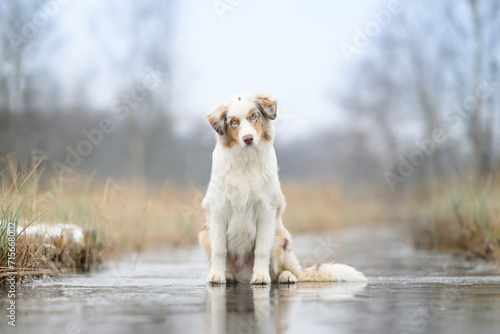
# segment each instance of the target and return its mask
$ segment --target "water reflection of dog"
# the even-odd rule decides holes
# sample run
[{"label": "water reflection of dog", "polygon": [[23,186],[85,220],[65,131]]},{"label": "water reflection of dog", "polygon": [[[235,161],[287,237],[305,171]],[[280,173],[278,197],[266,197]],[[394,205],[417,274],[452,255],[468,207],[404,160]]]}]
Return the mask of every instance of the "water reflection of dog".
[{"label": "water reflection of dog", "polygon": [[208,285],[209,297],[207,312],[207,319],[211,324],[204,327],[213,334],[222,333],[279,333],[276,328],[275,319],[276,308],[271,296],[271,286],[255,286],[244,284],[237,285]]},{"label": "water reflection of dog", "polygon": [[340,300],[353,298],[358,293],[362,291],[367,284],[363,282],[357,283],[300,283],[292,285],[255,286],[246,284],[224,285],[207,285],[209,295],[206,320],[208,323],[205,327],[208,333],[216,334],[223,333],[234,333],[238,334],[255,333],[284,333],[288,326],[288,314],[295,303],[303,299],[318,298],[322,300]]}]

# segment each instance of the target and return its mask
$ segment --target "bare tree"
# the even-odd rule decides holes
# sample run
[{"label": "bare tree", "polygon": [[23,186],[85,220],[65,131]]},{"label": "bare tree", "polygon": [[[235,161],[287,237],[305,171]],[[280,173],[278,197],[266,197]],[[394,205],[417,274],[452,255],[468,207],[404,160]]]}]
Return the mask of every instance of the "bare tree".
[{"label": "bare tree", "polygon": [[37,38],[40,24],[37,25],[37,16],[35,14],[42,10],[34,0],[28,0],[10,1],[3,1],[0,7],[0,17],[2,18],[0,28],[0,57],[1,61],[0,66],[0,87],[4,86],[5,98],[8,108],[12,112],[21,112],[24,108],[23,99],[23,95],[26,84],[26,77],[28,74],[25,67],[26,57],[26,51],[32,41]]}]

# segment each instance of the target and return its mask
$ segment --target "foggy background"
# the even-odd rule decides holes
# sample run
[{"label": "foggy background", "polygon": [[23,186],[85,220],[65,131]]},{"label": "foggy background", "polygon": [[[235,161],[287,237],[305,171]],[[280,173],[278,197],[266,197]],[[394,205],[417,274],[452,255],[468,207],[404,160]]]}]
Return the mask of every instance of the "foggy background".
[{"label": "foggy background", "polygon": [[269,1],[204,0],[186,1],[9,0],[0,2],[0,158],[11,153],[26,163],[31,157],[42,159],[46,177],[63,177],[75,172],[122,179],[147,181],[153,185],[167,182],[207,184],[215,133],[203,118],[214,106],[234,94],[249,91],[272,94],[278,98],[277,140],[276,145],[281,179],[285,181],[334,182],[347,191],[373,189],[398,193],[404,185],[465,178],[469,175],[487,176],[497,171],[500,166],[498,141],[499,117],[499,2],[492,0],[424,1]]}]

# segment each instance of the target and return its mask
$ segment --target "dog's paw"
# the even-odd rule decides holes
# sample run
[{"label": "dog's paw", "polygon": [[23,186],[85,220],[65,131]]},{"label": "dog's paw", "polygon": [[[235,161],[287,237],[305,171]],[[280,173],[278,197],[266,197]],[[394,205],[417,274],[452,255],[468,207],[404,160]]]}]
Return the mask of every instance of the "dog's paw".
[{"label": "dog's paw", "polygon": [[287,270],[284,271],[280,273],[282,274],[279,275],[278,282],[281,283],[285,283],[292,284],[297,282],[297,278],[294,274]]},{"label": "dog's paw", "polygon": [[271,283],[271,279],[268,273],[262,274],[254,273],[253,275],[250,283],[256,285],[262,285],[269,284]]},{"label": "dog's paw", "polygon": [[225,284],[226,282],[226,276],[224,273],[210,272],[210,273],[207,278],[207,283],[216,284]]}]

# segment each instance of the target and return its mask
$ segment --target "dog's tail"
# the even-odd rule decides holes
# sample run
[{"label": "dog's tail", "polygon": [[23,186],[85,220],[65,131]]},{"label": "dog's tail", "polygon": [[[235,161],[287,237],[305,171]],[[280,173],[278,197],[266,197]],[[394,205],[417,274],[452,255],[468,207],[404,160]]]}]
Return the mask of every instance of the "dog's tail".
[{"label": "dog's tail", "polygon": [[296,275],[299,282],[363,282],[368,281],[364,274],[349,266],[341,264],[336,264],[328,263],[326,264],[321,264],[310,266],[303,267],[299,275]]}]

